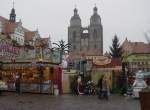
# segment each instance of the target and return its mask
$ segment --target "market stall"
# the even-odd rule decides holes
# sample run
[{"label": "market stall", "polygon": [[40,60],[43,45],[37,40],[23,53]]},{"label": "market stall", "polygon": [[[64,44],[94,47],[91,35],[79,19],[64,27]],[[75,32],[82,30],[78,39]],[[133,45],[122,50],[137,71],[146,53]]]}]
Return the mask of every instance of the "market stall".
[{"label": "market stall", "polygon": [[1,71],[3,79],[7,84],[8,86],[8,91],[14,91],[15,89],[15,76],[17,73],[21,73],[21,92],[25,92],[40,93],[46,93],[53,94],[54,89],[53,84],[54,86],[54,83],[58,85],[59,89],[61,89],[60,84],[61,86],[60,82],[61,82],[59,77],[60,77],[59,73],[60,73],[59,69],[60,67],[56,64],[48,63],[39,63],[33,64],[29,62],[17,62],[15,63],[7,63],[3,64],[2,71]]}]

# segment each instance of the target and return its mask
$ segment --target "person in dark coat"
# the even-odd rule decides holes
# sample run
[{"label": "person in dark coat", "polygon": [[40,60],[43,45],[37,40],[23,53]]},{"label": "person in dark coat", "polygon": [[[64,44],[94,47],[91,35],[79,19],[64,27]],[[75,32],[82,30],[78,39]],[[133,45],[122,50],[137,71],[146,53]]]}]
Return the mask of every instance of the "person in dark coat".
[{"label": "person in dark coat", "polygon": [[102,97],[106,99],[107,101],[108,99],[108,89],[109,89],[107,80],[106,76],[105,76],[102,81]]},{"label": "person in dark coat", "polygon": [[[2,80],[2,76],[0,74],[0,82]],[[0,87],[0,95],[2,95],[2,91]]]},{"label": "person in dark coat", "polygon": [[18,94],[20,94],[21,90],[20,92],[20,87],[21,75],[22,74],[18,73],[16,75],[15,86],[17,95]]},{"label": "person in dark coat", "polygon": [[97,83],[98,89],[98,98],[101,99],[102,97],[102,85],[103,77],[105,76],[102,76],[98,81],[98,85]]}]

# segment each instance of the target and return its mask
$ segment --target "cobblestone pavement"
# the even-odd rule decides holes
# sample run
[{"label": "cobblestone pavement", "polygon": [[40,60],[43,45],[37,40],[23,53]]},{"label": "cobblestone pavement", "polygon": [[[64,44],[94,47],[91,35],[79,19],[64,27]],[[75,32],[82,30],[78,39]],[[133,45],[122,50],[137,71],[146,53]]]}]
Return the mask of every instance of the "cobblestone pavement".
[{"label": "cobblestone pavement", "polygon": [[0,97],[0,110],[140,110],[140,107],[139,100],[132,99],[128,99],[124,97],[117,95],[112,95],[109,97],[109,101],[104,100],[100,100],[96,97],[98,96],[76,96],[70,95],[54,96],[39,94],[27,94],[17,95],[13,93],[5,93],[1,96]]}]

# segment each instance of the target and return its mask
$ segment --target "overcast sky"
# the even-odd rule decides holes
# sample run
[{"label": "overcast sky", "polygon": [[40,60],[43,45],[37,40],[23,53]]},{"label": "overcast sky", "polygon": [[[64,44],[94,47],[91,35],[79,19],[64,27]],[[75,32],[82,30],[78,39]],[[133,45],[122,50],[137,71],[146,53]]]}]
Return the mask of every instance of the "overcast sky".
[{"label": "overcast sky", "polygon": [[[104,51],[109,50],[109,46],[111,45],[111,41],[115,33],[116,34],[117,34],[121,43],[127,37],[129,40],[134,41],[141,41],[146,42],[145,38],[143,33],[149,30],[150,30],[150,0],[15,0],[15,6],[17,18],[17,20],[21,19],[24,26],[31,30],[36,30],[36,28],[38,28],[41,35],[41,36],[46,37],[50,35],[52,40],[52,42],[56,42],[62,39],[66,41],[67,43],[68,33],[67,28],[68,28],[71,16],[73,15],[73,10],[76,4],[79,14],[82,20],[82,25],[84,26],[88,26],[89,24],[89,20],[93,12],[93,8],[95,4],[98,8],[98,12],[101,17],[104,31]],[[12,7],[12,0],[0,0],[0,16],[5,16],[3,17],[9,18],[10,11]]]}]

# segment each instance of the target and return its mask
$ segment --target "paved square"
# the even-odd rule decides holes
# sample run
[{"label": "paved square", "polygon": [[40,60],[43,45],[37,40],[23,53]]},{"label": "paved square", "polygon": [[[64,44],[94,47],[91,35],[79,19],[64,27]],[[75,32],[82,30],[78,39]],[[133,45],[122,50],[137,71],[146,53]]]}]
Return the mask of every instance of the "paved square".
[{"label": "paved square", "polygon": [[4,93],[4,95],[2,96],[0,96],[0,110],[140,110],[140,105],[139,100],[132,99],[128,99],[124,97],[117,95],[112,95],[109,97],[109,101],[104,100],[100,100],[96,97],[98,96],[78,96],[70,95],[54,96],[39,94],[27,94],[17,95],[14,93]]}]

